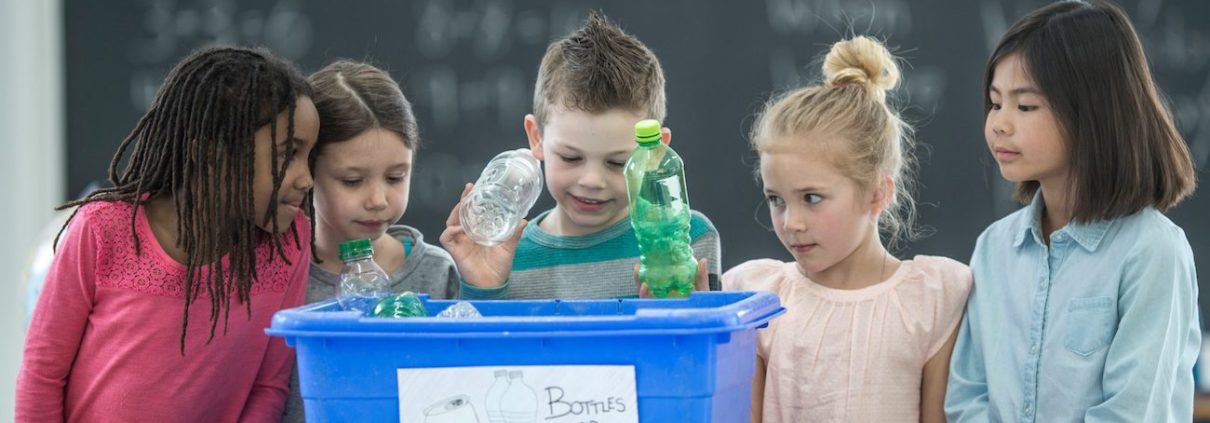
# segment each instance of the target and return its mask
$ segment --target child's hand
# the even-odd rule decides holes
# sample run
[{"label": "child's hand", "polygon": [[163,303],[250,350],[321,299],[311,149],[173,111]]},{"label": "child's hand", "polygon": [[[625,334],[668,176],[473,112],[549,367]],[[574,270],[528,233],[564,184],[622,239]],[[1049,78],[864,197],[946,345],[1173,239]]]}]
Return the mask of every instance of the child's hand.
[{"label": "child's hand", "polygon": [[512,237],[500,244],[488,247],[474,242],[462,229],[460,221],[460,210],[473,185],[469,183],[465,186],[459,202],[454,208],[447,220],[447,227],[439,238],[442,245],[452,256],[463,280],[477,287],[484,288],[495,288],[501,286],[507,279],[511,271],[517,245],[528,222],[522,218]]},{"label": "child's hand", "polygon": [[[707,263],[707,259],[703,258],[698,260],[697,270],[695,277],[694,291],[709,291],[709,277]],[[640,282],[638,276],[639,264],[633,265],[633,274],[634,282],[639,291],[640,298],[653,298],[646,283]]]}]

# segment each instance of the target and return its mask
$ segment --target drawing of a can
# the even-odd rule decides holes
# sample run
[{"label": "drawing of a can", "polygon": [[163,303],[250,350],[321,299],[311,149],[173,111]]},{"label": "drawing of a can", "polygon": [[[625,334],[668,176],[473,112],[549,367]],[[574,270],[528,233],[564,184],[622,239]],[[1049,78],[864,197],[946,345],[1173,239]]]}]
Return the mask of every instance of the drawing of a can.
[{"label": "drawing of a can", "polygon": [[479,423],[478,415],[470,399],[467,395],[457,395],[439,401],[432,404],[424,410],[424,423]]}]

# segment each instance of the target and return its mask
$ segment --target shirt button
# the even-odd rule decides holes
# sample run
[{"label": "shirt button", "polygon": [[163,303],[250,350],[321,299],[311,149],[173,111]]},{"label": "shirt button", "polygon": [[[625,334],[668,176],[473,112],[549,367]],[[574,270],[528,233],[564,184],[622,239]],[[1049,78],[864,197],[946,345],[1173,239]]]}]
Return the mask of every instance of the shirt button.
[{"label": "shirt button", "polygon": [[1032,412],[1032,405],[1028,403],[1025,405],[1024,412],[1026,415],[1030,415]]},{"label": "shirt button", "polygon": [[1036,354],[1038,351],[1038,346],[1036,343],[1031,346],[1030,351],[1031,354]]},{"label": "shirt button", "polygon": [[1054,236],[1054,240],[1057,241],[1063,241],[1064,239],[1064,238],[1063,234],[1057,234]]}]

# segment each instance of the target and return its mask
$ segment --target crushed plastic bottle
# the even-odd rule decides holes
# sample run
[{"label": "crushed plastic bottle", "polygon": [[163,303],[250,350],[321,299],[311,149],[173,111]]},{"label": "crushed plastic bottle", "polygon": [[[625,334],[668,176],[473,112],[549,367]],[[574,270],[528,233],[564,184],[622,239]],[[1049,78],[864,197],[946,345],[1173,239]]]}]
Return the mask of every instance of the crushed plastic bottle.
[{"label": "crushed plastic bottle", "polygon": [[637,147],[624,168],[629,200],[629,216],[639,244],[640,256],[639,280],[647,284],[651,294],[658,298],[673,297],[688,297],[693,290],[697,266],[691,245],[690,230],[691,213],[685,181],[683,161],[676,152],[661,142],[661,127],[657,120],[642,120],[635,125]]},{"label": "crushed plastic bottle", "polygon": [[407,291],[399,295],[384,297],[375,306],[373,312],[373,317],[405,318],[408,317],[428,317],[428,310],[416,294],[410,291]]},{"label": "crushed plastic bottle", "polygon": [[440,312],[436,317],[447,318],[479,318],[483,316],[480,313],[471,303],[464,301],[458,301]]},{"label": "crushed plastic bottle", "polygon": [[492,159],[485,168],[466,198],[459,215],[461,225],[466,234],[475,242],[487,246],[496,245],[511,237],[520,221],[534,205],[543,187],[541,164],[533,157],[531,150],[525,148],[503,152]]}]

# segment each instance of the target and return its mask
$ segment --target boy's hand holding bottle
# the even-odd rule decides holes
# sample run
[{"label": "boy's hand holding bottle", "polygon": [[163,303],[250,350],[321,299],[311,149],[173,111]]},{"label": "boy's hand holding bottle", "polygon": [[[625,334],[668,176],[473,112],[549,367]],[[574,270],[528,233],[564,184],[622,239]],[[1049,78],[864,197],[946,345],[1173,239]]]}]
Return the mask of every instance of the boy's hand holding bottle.
[{"label": "boy's hand holding bottle", "polygon": [[[693,291],[709,291],[709,276],[707,263],[707,259],[702,258],[697,261],[697,270],[695,276],[694,286]],[[658,298],[651,294],[650,289],[646,283],[639,280],[639,264],[634,264],[633,271],[634,283],[639,292],[640,298]]]},{"label": "boy's hand holding bottle", "polygon": [[504,284],[510,274],[516,249],[527,222],[524,218],[535,203],[543,185],[541,166],[529,149],[517,149],[500,153],[489,162],[475,184],[467,184],[458,203],[447,220],[447,228],[439,239],[452,256],[465,281],[481,288],[495,288]]},{"label": "boy's hand holding bottle", "polygon": [[504,284],[510,274],[518,243],[528,222],[522,218],[510,238],[496,245],[486,246],[475,242],[462,227],[461,210],[474,185],[468,183],[462,192],[460,201],[451,212],[446,224],[446,228],[440,236],[440,241],[444,248],[451,254],[464,281],[480,288],[496,288]]}]

